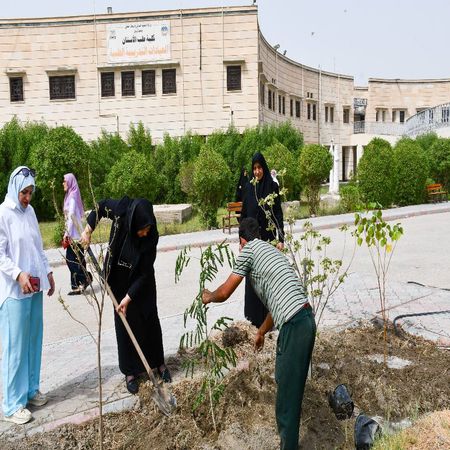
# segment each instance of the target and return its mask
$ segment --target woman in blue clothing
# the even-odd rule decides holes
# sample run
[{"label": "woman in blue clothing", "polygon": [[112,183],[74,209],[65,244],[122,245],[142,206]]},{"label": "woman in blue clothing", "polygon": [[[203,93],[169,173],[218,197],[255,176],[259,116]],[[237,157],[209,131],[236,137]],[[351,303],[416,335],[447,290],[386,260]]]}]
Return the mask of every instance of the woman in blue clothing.
[{"label": "woman in blue clothing", "polygon": [[42,240],[34,210],[30,203],[35,187],[35,171],[24,166],[20,166],[13,171],[10,177],[7,194],[4,201],[0,206],[0,333],[2,344],[2,368],[3,398],[2,407],[5,421],[21,424],[27,423],[33,417],[26,405],[41,406],[47,403],[47,398],[39,391],[43,327],[43,290],[48,289],[48,296],[53,294],[55,287],[53,276],[43,249]]}]

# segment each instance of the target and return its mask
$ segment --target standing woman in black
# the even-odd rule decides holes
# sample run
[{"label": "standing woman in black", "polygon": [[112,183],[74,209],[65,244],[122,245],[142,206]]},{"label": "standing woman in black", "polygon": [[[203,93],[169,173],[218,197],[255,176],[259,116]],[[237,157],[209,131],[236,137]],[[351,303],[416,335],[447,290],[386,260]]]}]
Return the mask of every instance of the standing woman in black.
[{"label": "standing woman in black", "polygon": [[[275,198],[275,202],[271,210],[267,205],[261,206],[258,204],[260,199],[263,199],[270,194],[275,193],[279,194],[279,187],[277,183],[273,181],[271,174],[264,156],[258,152],[253,156],[252,163],[252,167],[253,177],[259,181],[254,185],[250,182],[246,184],[242,210],[241,219],[248,217],[254,218],[259,222],[261,240],[268,241],[278,240],[277,248],[282,249],[284,245],[284,233],[283,214],[279,195]],[[246,277],[244,315],[253,325],[259,328],[265,319],[268,311],[258,297],[248,279]],[[275,229],[268,230],[269,224],[265,211],[270,211],[271,220],[275,225]]]},{"label": "standing woman in black", "polygon": [[239,179],[238,184],[236,188],[235,201],[238,202],[242,202],[244,194],[248,180],[247,171],[245,167],[244,166],[241,170]]},{"label": "standing woman in black", "polygon": [[87,225],[82,236],[82,241],[89,245],[91,234],[102,217],[109,217],[113,222],[110,233],[109,248],[105,261],[104,271],[109,285],[119,304],[115,316],[115,326],[119,359],[119,368],[126,378],[126,385],[129,392],[134,394],[138,392],[137,378],[140,374],[145,373],[145,369],[125,328],[117,312],[120,311],[124,314],[151,368],[166,382],[171,382],[171,376],[165,364],[161,328],[157,308],[154,266],[159,236],[152,205],[147,199],[131,199],[126,196],[119,200],[106,199],[99,202],[98,209],[91,212],[87,219]]}]

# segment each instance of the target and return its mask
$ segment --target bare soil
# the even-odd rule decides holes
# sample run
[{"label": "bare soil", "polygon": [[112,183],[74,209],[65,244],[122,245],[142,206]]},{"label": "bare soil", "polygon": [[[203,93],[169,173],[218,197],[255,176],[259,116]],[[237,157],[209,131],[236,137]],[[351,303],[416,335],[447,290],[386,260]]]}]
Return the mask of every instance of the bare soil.
[{"label": "bare soil", "polygon": [[[339,333],[322,332],[318,335],[314,352],[312,380],[308,380],[303,405],[300,446],[306,449],[354,449],[353,433],[355,417],[341,422],[337,420],[328,404],[327,394],[342,382],[348,386],[355,404],[355,415],[361,411],[370,416],[380,416],[391,421],[397,421],[406,418],[416,419],[423,414],[450,408],[450,351],[438,349],[433,343],[409,335],[397,336],[390,329],[388,335],[388,355],[411,361],[410,365],[400,369],[385,368],[383,364],[367,358],[372,355],[383,353],[383,330],[366,323]],[[104,449],[170,449],[187,450],[278,449],[279,445],[274,413],[276,389],[274,370],[276,335],[272,334],[267,337],[264,349],[261,353],[254,353],[252,342],[254,330],[248,323],[239,323],[222,339],[229,345],[233,345],[239,357],[238,366],[226,374],[224,394],[215,410],[216,430],[207,404],[192,412],[192,403],[200,384],[199,377],[187,378],[182,374],[181,363],[185,355],[179,355],[169,361],[176,380],[170,387],[178,402],[177,409],[171,417],[162,416],[151,399],[151,388],[148,382],[142,385],[139,393],[141,404],[138,410],[105,416]],[[98,449],[98,419],[81,426],[65,425],[53,431],[10,443],[0,443],[1,449]]]}]

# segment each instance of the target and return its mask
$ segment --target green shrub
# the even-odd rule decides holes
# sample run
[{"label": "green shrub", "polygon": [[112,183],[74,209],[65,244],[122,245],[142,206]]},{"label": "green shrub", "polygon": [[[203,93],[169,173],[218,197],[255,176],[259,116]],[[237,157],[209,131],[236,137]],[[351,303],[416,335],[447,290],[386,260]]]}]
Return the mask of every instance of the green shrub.
[{"label": "green shrub", "polygon": [[203,138],[194,134],[188,133],[180,138],[173,138],[166,134],[162,143],[156,147],[154,157],[154,165],[159,175],[160,185],[159,189],[160,193],[160,201],[166,203],[181,203],[187,200],[186,194],[182,191],[178,175],[182,164],[192,160],[197,156],[203,143]]},{"label": "green shrub", "polygon": [[328,177],[333,164],[333,160],[330,151],[324,146],[313,144],[305,146],[302,150],[299,160],[300,178],[301,185],[303,186],[308,200],[310,215],[314,215],[317,214],[320,201],[320,189],[321,185]]},{"label": "green shrub", "polygon": [[288,200],[299,199],[300,187],[297,161],[293,153],[288,150],[287,147],[280,143],[275,143],[267,148],[264,153],[264,155],[270,170],[274,169],[278,172],[284,168],[286,172],[283,178],[283,187],[286,187],[288,191],[287,196]]},{"label": "green shrub", "polygon": [[89,147],[77,133],[71,127],[61,126],[49,130],[45,138],[32,148],[30,158],[30,163],[36,170],[36,197],[33,203],[40,219],[50,219],[55,217],[55,213],[53,201],[54,195],[58,209],[62,206],[64,194],[62,184],[64,174],[71,172],[76,176],[83,198],[89,198],[88,182],[87,182],[89,154]]},{"label": "green shrub", "polygon": [[433,179],[437,182],[443,184],[448,191],[450,188],[450,139],[440,138],[435,141],[435,142],[430,149],[429,155],[430,167],[430,174]]},{"label": "green shrub", "polygon": [[272,134],[274,142],[278,142],[282,144],[293,154],[298,157],[300,154],[301,149],[304,145],[303,134],[289,122],[284,122],[276,125],[271,125],[267,126],[267,132]]},{"label": "green shrub", "polygon": [[199,156],[195,162],[194,177],[194,186],[199,209],[202,222],[209,228],[217,227],[217,210],[222,203],[229,188],[229,184],[231,179],[231,174],[223,157],[207,145],[204,145],[201,150]]},{"label": "green shrub", "polygon": [[421,146],[424,151],[428,154],[431,149],[431,148],[435,142],[439,139],[436,133],[432,132],[416,137],[415,141]]},{"label": "green shrub", "polygon": [[341,186],[339,190],[340,196],[341,197],[340,204],[341,209],[345,212],[352,212],[361,209],[363,204],[360,193],[358,187],[355,183],[349,183],[349,184]]},{"label": "green shrub", "polygon": [[143,123],[140,120],[136,128],[132,122],[130,125],[127,140],[129,147],[139,153],[142,153],[148,156],[153,153],[153,148],[151,135],[149,130],[144,127]]},{"label": "green shrub", "polygon": [[357,178],[359,182],[359,189],[365,203],[378,203],[384,207],[389,207],[392,203],[394,199],[393,178],[393,151],[390,143],[385,140],[378,138],[373,138],[365,148],[357,168]]},{"label": "green shrub", "polygon": [[191,202],[195,201],[194,175],[195,171],[195,161],[188,161],[181,166],[180,171],[178,176],[178,180],[180,184],[181,189],[187,196],[188,201]]},{"label": "green shrub", "polygon": [[146,198],[153,203],[158,199],[158,175],[149,157],[142,153],[139,153],[134,150],[130,150],[129,152],[125,153],[122,157],[111,169],[106,178],[105,187],[111,197],[119,198],[125,195],[133,198],[138,197]]},{"label": "green shrub", "polygon": [[399,140],[394,148],[393,162],[394,190],[394,200],[396,204],[401,206],[422,203],[425,199],[425,186],[429,171],[428,161],[424,151],[420,145],[412,139],[406,138]]},{"label": "green shrub", "polygon": [[[118,133],[109,134],[103,130],[97,140],[91,142],[89,169],[93,193],[96,200],[110,196],[105,186],[106,177],[115,163],[119,161],[130,149],[126,142],[122,139]],[[89,204],[91,203],[91,198],[84,201]]]}]

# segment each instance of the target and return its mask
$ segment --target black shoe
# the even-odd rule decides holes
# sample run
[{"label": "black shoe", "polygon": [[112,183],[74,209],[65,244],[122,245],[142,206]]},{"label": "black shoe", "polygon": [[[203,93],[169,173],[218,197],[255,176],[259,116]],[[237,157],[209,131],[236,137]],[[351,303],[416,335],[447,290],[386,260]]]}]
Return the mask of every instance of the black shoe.
[{"label": "black shoe", "polygon": [[81,287],[77,287],[79,288],[76,288],[69,292],[68,293],[67,295],[72,296],[77,295],[81,295],[83,293],[83,289]]},{"label": "black shoe", "polygon": [[138,393],[139,389],[138,383],[136,378],[134,377],[130,379],[129,380],[127,375],[126,380],[126,385],[128,392],[129,392],[134,395]]},{"label": "black shoe", "polygon": [[167,367],[164,366],[164,368],[162,371],[159,367],[158,369],[158,373],[161,379],[166,383],[170,383],[172,382],[172,378],[170,373]]}]

